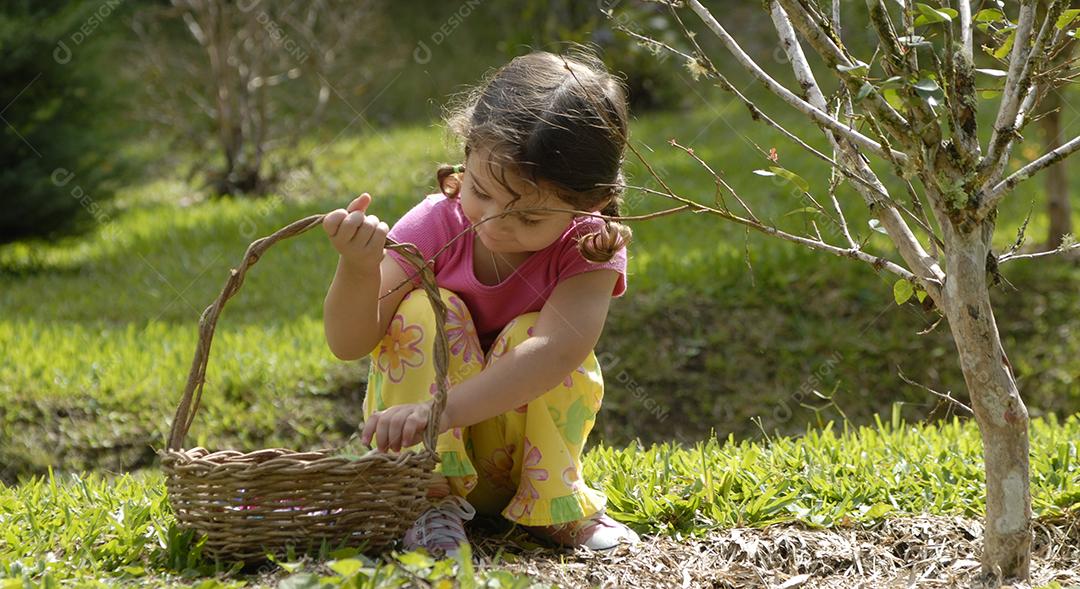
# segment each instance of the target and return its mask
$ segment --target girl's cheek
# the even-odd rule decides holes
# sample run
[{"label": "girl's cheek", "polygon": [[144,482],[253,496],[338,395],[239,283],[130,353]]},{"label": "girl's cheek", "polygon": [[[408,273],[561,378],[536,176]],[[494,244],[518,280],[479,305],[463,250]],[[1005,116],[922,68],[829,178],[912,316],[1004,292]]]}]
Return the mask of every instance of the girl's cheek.
[{"label": "girl's cheek", "polygon": [[538,250],[543,249],[549,246],[559,239],[559,238],[565,230],[565,226],[560,228],[545,228],[538,231],[534,230],[530,233],[529,241],[530,249]]}]

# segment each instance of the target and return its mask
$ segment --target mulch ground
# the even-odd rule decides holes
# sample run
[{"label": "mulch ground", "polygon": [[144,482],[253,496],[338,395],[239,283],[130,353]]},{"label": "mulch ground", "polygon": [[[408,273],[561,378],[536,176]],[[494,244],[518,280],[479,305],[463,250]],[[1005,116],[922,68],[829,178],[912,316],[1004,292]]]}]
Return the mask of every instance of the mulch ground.
[{"label": "mulch ground", "polygon": [[707,588],[878,588],[1035,587],[1056,581],[1064,587],[1080,586],[1080,514],[1058,521],[1036,521],[1030,583],[1005,583],[980,575],[979,557],[983,527],[981,521],[960,517],[926,516],[890,519],[868,528],[815,530],[793,525],[776,525],[761,529],[737,528],[714,532],[699,538],[643,537],[642,543],[597,553],[582,549],[559,549],[541,545],[519,528],[500,526],[498,521],[477,519],[470,531],[477,568],[501,568],[531,575],[540,581],[562,587]]}]

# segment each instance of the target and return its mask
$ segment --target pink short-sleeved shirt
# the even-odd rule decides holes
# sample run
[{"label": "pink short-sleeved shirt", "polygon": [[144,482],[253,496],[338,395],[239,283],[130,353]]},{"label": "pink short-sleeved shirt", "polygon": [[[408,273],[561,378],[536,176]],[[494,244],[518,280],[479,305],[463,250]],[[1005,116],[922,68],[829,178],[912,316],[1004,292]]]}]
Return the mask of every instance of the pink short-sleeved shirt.
[{"label": "pink short-sleeved shirt", "polygon": [[[544,249],[533,253],[511,275],[495,285],[485,285],[476,278],[473,266],[474,232],[462,235],[435,257],[434,269],[437,285],[459,294],[470,311],[482,346],[487,350],[504,326],[521,314],[540,310],[560,281],[583,272],[600,269],[613,269],[620,273],[612,293],[613,298],[622,296],[626,289],[626,248],[620,249],[611,260],[601,263],[591,262],[581,255],[575,239],[596,230],[605,223],[597,217],[578,216],[574,219],[560,238]],[[472,226],[457,199],[438,193],[428,196],[403,216],[390,230],[389,237],[400,243],[412,243],[418,247],[425,259],[429,260],[453,238]],[[419,286],[416,269],[394,250],[387,250],[387,254],[396,260],[414,281]]]}]

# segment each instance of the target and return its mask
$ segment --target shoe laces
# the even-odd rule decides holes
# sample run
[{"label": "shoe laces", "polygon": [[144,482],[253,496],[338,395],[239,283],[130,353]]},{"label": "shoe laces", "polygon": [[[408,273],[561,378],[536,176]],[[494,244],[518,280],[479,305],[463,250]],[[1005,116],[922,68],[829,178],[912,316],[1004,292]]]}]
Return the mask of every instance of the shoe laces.
[{"label": "shoe laces", "polygon": [[418,536],[419,543],[425,546],[453,544],[459,544],[467,540],[462,523],[472,519],[475,515],[475,508],[464,498],[451,494],[424,512],[417,520],[414,525]]}]

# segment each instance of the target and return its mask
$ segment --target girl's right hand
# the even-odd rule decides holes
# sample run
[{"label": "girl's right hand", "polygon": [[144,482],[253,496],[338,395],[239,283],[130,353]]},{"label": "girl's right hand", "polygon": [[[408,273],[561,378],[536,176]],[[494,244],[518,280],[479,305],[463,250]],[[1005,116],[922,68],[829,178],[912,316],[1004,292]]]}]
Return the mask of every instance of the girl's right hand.
[{"label": "girl's right hand", "polygon": [[374,215],[366,215],[365,212],[372,199],[368,193],[363,193],[349,204],[346,209],[337,209],[327,214],[323,220],[323,226],[331,242],[340,254],[344,263],[359,273],[370,275],[378,273],[380,263],[385,255],[384,248],[389,228],[387,224],[381,221]]}]

